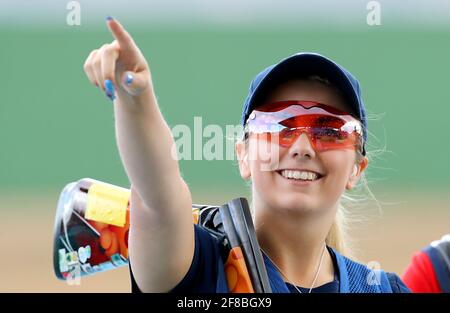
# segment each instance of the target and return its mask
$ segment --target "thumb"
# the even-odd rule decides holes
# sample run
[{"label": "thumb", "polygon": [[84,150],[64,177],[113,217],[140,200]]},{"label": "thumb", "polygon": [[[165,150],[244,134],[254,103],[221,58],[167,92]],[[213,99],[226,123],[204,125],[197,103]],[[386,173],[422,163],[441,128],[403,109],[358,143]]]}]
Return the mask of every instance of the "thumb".
[{"label": "thumb", "polygon": [[148,87],[148,79],[144,70],[144,72],[140,72],[138,73],[130,71],[127,71],[123,73],[121,80],[121,84],[123,88],[124,88],[126,92],[133,96],[137,96],[142,93],[142,91]]}]

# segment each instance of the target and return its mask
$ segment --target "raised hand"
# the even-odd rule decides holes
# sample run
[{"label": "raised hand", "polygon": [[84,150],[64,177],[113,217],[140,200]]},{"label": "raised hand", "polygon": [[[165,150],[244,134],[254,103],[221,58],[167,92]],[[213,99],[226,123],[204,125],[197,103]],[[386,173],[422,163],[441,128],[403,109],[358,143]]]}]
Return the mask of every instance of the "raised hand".
[{"label": "raised hand", "polygon": [[117,95],[122,102],[127,102],[130,98],[138,96],[144,92],[148,91],[153,92],[149,67],[142,53],[131,36],[118,21],[108,16],[107,21],[108,27],[115,40],[108,44],[104,44],[99,48],[91,51],[84,64],[84,70],[91,83],[98,87],[102,88],[108,98],[115,100]]}]

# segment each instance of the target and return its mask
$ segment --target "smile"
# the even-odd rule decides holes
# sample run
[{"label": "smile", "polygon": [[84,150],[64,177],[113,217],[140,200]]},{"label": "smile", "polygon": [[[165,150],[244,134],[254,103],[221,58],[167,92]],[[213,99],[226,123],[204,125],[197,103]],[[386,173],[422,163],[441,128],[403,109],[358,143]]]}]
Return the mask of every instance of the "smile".
[{"label": "smile", "polygon": [[302,185],[310,184],[319,180],[324,177],[324,175],[314,172],[310,171],[298,170],[290,170],[286,169],[284,170],[277,170],[276,172],[283,178]]}]

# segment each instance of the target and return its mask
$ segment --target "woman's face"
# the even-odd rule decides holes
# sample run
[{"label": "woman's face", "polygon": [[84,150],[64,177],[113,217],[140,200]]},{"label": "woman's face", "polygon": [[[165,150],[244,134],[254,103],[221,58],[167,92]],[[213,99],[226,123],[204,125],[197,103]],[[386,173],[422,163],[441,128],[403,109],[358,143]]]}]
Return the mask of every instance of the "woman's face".
[{"label": "woman's face", "polygon": [[[313,211],[318,213],[323,210],[334,208],[345,189],[350,189],[355,185],[368,163],[366,156],[357,164],[355,151],[347,149],[316,152],[311,144],[307,135],[303,132],[291,146],[287,148],[262,140],[249,140],[247,150],[244,143],[237,143],[236,148],[238,156],[241,176],[245,179],[252,179],[253,201],[257,206],[261,205],[272,209],[301,211],[302,212]],[[267,97],[263,103],[287,100],[306,100],[320,102],[344,111],[350,112],[343,98],[337,89],[317,81],[297,80],[288,81],[274,89]],[[322,178],[306,183],[284,177],[281,170],[308,170],[322,174]]]}]

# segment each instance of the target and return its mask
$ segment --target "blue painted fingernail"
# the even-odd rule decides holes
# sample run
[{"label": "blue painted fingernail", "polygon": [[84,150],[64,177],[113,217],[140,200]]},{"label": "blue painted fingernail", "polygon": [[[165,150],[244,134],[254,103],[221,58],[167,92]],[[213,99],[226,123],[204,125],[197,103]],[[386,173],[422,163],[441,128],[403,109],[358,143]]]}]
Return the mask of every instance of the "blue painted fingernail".
[{"label": "blue painted fingernail", "polygon": [[109,21],[113,20],[113,17],[112,16],[108,16],[107,15],[106,20]]},{"label": "blue painted fingernail", "polygon": [[127,74],[126,77],[126,78],[125,82],[127,86],[131,85],[131,84],[133,81],[133,76],[131,74]]},{"label": "blue painted fingernail", "polygon": [[111,80],[107,79],[104,83],[106,96],[110,99],[113,100],[115,99],[115,89],[113,84]]}]

